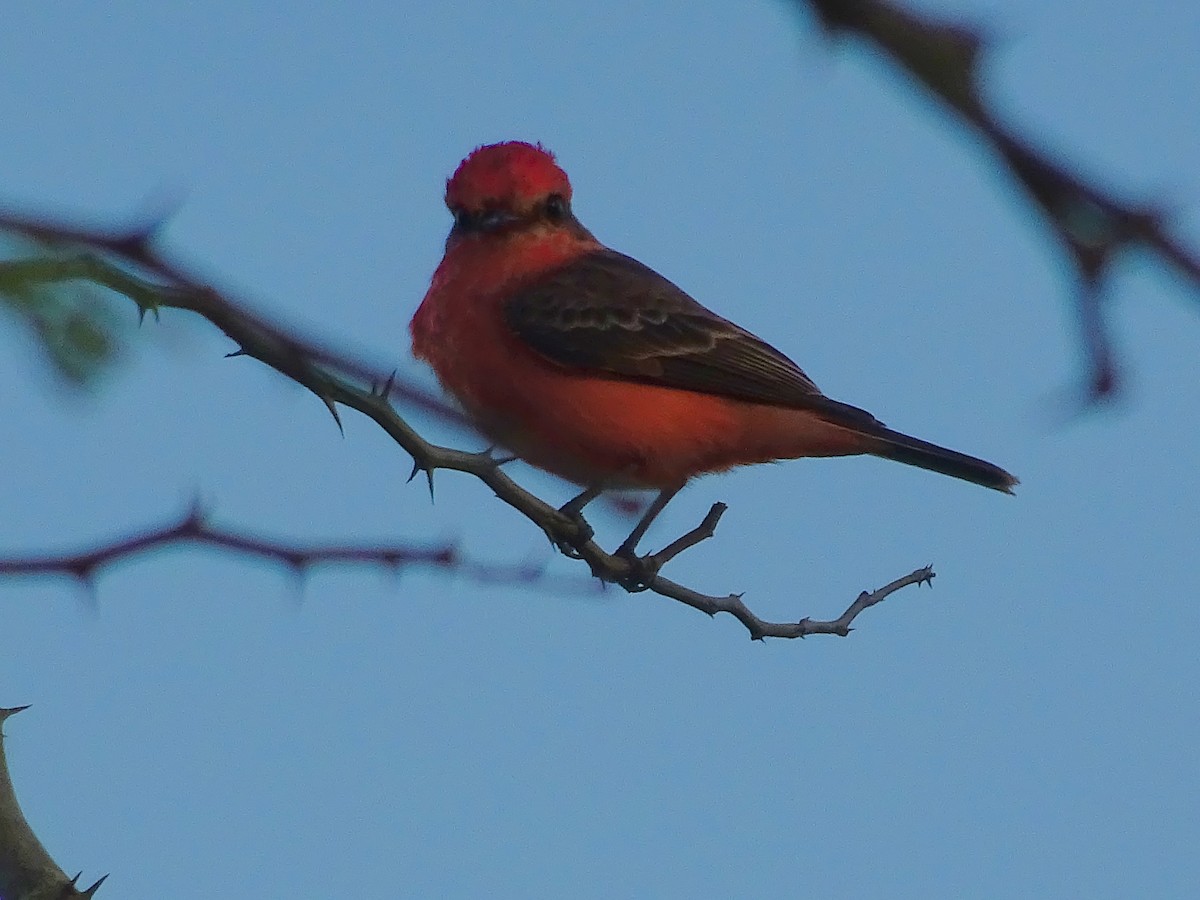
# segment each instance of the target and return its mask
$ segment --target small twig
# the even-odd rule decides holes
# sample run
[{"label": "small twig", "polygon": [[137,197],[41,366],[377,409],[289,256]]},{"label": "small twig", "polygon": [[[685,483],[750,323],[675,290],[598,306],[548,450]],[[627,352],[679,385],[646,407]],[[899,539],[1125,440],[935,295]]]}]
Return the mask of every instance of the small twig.
[{"label": "small twig", "polygon": [[734,616],[747,628],[753,641],[770,637],[793,639],[815,634],[847,636],[851,630],[850,623],[864,610],[882,601],[905,586],[931,583],[935,575],[931,567],[925,566],[870,593],[864,592],[835,620],[824,621],[806,618],[790,623],[776,623],[765,621],[752,612],[742,601],[742,594],[732,594],[722,597],[704,595],[660,577],[655,578],[650,585],[650,590],[683,603],[711,616],[723,612]]},{"label": "small twig", "polygon": [[931,587],[936,574],[931,566],[927,565],[872,592],[863,591],[838,619],[827,621],[804,619],[797,626],[801,637],[811,634],[830,634],[846,637],[851,630],[850,625],[861,612],[881,602],[893,593],[907,586],[927,584]]},{"label": "small twig", "polygon": [[714,536],[717,525],[728,508],[726,504],[719,502],[712,505],[709,511],[699,525],[675,540],[656,553],[651,554],[648,558],[653,564],[656,571],[683,552]]}]

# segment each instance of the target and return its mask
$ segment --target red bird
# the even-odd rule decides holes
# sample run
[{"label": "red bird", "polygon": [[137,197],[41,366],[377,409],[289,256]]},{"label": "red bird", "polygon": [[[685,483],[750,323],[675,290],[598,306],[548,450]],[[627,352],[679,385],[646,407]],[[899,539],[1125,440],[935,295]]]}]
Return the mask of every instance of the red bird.
[{"label": "red bird", "polygon": [[445,201],[454,218],[443,258],[410,325],[414,355],[427,361],[483,433],[527,462],[589,488],[569,505],[574,513],[606,487],[657,489],[660,496],[620,550],[630,554],[651,520],[692,476],[782,459],[872,454],[1011,493],[1017,479],[996,465],[890,430],[864,410],[827,398],[792,360],[756,336],[705,308],[673,283],[636,260],[603,246],[573,215],[569,178],[541,145],[509,142],[479,147],[464,160],[447,183]]}]

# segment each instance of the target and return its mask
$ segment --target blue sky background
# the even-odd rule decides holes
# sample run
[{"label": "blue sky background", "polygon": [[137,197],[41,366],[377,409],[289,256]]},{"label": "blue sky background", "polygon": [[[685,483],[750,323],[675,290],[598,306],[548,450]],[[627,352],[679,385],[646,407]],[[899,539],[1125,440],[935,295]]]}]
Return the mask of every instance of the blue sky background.
[{"label": "blue sky background", "polygon": [[[573,177],[578,215],[597,234],[793,355],[826,391],[912,433],[997,460],[1024,480],[1015,499],[879,460],[807,461],[701,480],[673,504],[652,543],[688,529],[716,499],[731,504],[716,540],[672,563],[671,576],[714,594],[741,589],[756,612],[777,619],[836,616],[854,595],[932,561],[937,587],[907,590],[863,616],[851,638],[753,644],[729,616],[712,620],[662,598],[498,588],[433,574],[323,569],[298,588],[278,567],[191,549],[162,552],[105,573],[93,604],[66,580],[0,582],[0,705],[35,704],[6,727],[11,768],[28,817],[65,869],[113,875],[103,894],[121,898],[246,896],[1191,897],[1200,878],[1200,684],[1197,525],[1200,319],[1196,294],[1142,258],[1123,261],[1111,288],[1127,391],[1117,407],[1062,423],[1061,391],[1081,376],[1067,270],[1040,223],[976,144],[860,48],[832,52],[812,22],[782,4],[406,3],[16,4],[0,32],[0,199],[114,222],[181,198],[166,235],[171,248],[274,315],[432,383],[408,357],[407,322],[441,253],[443,179],[475,144],[513,137],[545,141]],[[543,537],[466,476],[439,475],[437,504],[406,478],[410,462],[373,424],[348,411],[343,439],[318,401],[251,360],[224,360],[228,342],[182,312],[136,330],[128,312],[130,353],[94,393],[64,395],[22,331],[0,322],[0,554],[72,547],[169,519],[198,494],[221,522],[294,539],[460,539],[473,556],[494,561],[551,560]],[[1199,6],[1170,2],[1020,2],[952,5],[991,24],[1004,43],[987,67],[987,90],[1007,117],[1120,190],[1177,208],[1181,233],[1200,243]],[[526,469],[523,481],[556,500],[568,489]],[[615,545],[627,523],[601,518],[600,535]]]}]

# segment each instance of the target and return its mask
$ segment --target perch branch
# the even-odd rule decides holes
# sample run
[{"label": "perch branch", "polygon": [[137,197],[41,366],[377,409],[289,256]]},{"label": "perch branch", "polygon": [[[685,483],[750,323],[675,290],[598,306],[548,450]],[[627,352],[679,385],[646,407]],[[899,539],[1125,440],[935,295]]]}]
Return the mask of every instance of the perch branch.
[{"label": "perch branch", "polygon": [[[0,228],[55,249],[55,254],[0,263],[0,283],[90,281],[129,297],[143,314],[169,307],[191,311],[207,319],[235,341],[238,355],[252,356],[318,395],[337,420],[337,404],[359,411],[377,423],[413,459],[413,475],[425,473],[432,492],[434,471],[441,469],[468,473],[484,483],[498,498],[541,528],[564,555],[585,561],[594,577],[632,591],[648,590],[707,613],[728,612],[744,624],[754,640],[770,636],[799,637],[814,633],[847,634],[849,621],[870,604],[851,608],[832,624],[806,619],[790,623],[768,623],[751,613],[738,596],[707,596],[663,577],[658,571],[665,563],[711,535],[725,507],[715,505],[701,525],[655,554],[633,559],[604,551],[592,538],[594,532],[582,516],[568,516],[517,484],[502,468],[504,461],[486,452],[468,452],[429,443],[399,415],[391,399],[395,397],[461,423],[460,414],[449,415],[441,401],[417,392],[348,356],[319,347],[266,320],[169,260],[156,245],[153,227],[121,232],[90,230],[45,219],[0,212]],[[929,580],[933,573],[921,570],[894,583],[900,586]],[[134,273],[134,267],[158,277],[161,283]],[[95,551],[84,559],[94,566]]]}]

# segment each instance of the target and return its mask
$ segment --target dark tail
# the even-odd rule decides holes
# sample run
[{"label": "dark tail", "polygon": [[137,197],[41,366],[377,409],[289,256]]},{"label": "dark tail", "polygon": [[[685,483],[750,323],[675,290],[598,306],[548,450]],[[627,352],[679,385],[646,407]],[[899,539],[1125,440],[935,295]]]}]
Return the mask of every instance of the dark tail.
[{"label": "dark tail", "polygon": [[875,455],[968,481],[989,488],[1011,494],[1019,480],[996,465],[880,426],[879,430],[871,432],[879,441],[879,446],[869,451]]}]

